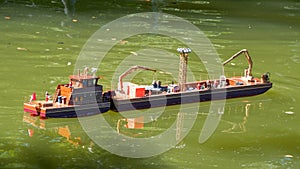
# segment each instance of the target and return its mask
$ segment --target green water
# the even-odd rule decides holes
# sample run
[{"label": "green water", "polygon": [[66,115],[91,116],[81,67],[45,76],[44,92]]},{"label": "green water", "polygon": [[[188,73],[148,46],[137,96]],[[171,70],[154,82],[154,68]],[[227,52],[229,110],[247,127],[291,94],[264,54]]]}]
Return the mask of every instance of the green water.
[{"label": "green water", "polygon": [[[41,2],[35,0],[35,7],[30,6],[31,2],[24,1],[16,2],[10,1],[0,6],[0,75],[1,79],[0,88],[0,168],[183,168],[298,168],[300,164],[300,147],[299,106],[298,102],[300,93],[299,87],[300,39],[300,3],[292,0],[282,1],[277,0],[267,1],[189,1],[179,0],[175,1],[165,0],[151,2],[145,1],[77,1],[75,14],[65,15],[61,1]],[[216,130],[208,140],[202,144],[197,141],[208,111],[209,103],[201,103],[196,122],[187,136],[175,146],[165,153],[148,158],[136,159],[121,157],[104,150],[92,141],[82,129],[77,119],[53,119],[41,120],[23,113],[23,102],[28,100],[31,93],[35,91],[41,99],[46,91],[54,91],[57,83],[68,83],[67,77],[74,72],[74,65],[83,45],[91,35],[103,25],[113,20],[131,13],[160,11],[181,17],[191,22],[201,29],[213,44],[222,59],[225,59],[241,49],[246,48],[250,51],[254,64],[253,71],[254,77],[266,72],[271,72],[272,89],[263,95],[239,99],[227,100],[225,108],[225,112]],[[144,137],[159,134],[174,122],[177,114],[170,107],[169,114],[165,114],[156,121],[145,125],[143,129],[132,130],[121,127],[121,131],[131,136]],[[248,65],[242,57],[235,60],[235,64],[224,68],[227,75],[239,74]],[[102,82],[106,89],[110,89],[109,79],[113,71],[107,66],[99,72],[103,77]],[[103,115],[112,126],[116,126],[118,120],[122,118],[118,113],[108,112]],[[143,41],[138,37],[134,37],[128,40],[127,51],[136,51],[135,46],[131,44]],[[168,39],[164,41],[164,37],[151,37],[149,41],[153,38],[163,42],[173,42]],[[107,59],[107,64],[114,64],[118,58]],[[197,64],[190,61],[191,66],[198,71]],[[137,78],[136,81],[143,82],[144,79]],[[121,51],[115,50],[116,54]]]}]

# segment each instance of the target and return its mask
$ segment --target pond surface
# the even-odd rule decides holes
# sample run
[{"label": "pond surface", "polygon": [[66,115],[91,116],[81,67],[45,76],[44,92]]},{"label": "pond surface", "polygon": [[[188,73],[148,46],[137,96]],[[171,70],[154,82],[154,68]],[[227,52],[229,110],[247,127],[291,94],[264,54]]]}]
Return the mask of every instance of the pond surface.
[{"label": "pond surface", "polygon": [[[70,1],[65,11],[62,1],[25,1],[9,1],[0,5],[0,58],[0,80],[0,168],[191,168],[297,168],[300,164],[300,131],[299,118],[300,80],[299,76],[300,50],[300,3],[292,0],[252,1],[212,1],[162,0],[144,1],[140,0],[110,1],[77,1],[73,6]],[[32,92],[37,92],[38,97],[43,98],[45,91],[53,92],[57,84],[68,83],[68,75],[73,73],[75,64],[82,48],[91,35],[102,26],[116,19],[136,12],[163,12],[183,18],[197,26],[213,44],[221,59],[226,59],[241,49],[247,48],[253,60],[253,75],[259,77],[262,73],[270,72],[273,88],[263,95],[238,99],[227,100],[222,117],[213,135],[205,143],[199,143],[198,139],[209,110],[210,103],[201,103],[195,124],[184,138],[176,145],[162,154],[140,159],[123,157],[110,153],[99,146],[85,133],[77,119],[50,119],[42,120],[37,117],[32,117],[23,112],[23,102],[28,100]],[[167,49],[177,49],[176,43],[165,37],[149,35],[146,43],[144,34],[121,41],[106,59],[104,67],[99,69],[105,90],[110,90],[110,79],[113,74],[113,67],[126,52],[134,54],[140,44],[161,45]],[[103,116],[110,125],[121,133],[133,137],[150,137],[163,132],[171,126],[178,116],[178,107],[169,107],[161,117],[134,129],[126,128],[126,123],[120,114],[110,111],[94,117]],[[248,64],[241,56],[225,69],[226,76],[239,75]],[[191,68],[205,77],[205,72],[192,58],[189,62]],[[152,74],[143,74],[134,78],[139,83],[152,81]],[[173,80],[166,76],[165,80]],[[150,75],[149,79],[144,77]]]}]

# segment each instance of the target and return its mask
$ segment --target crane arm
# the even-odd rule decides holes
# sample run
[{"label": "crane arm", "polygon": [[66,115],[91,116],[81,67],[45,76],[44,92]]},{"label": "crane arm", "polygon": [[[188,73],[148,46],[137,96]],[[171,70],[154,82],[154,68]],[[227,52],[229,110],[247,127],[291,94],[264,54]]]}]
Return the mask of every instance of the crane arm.
[{"label": "crane arm", "polygon": [[224,62],[223,61],[223,66],[225,65],[237,57],[242,54],[244,54],[248,62],[248,70],[246,75],[248,76],[252,76],[252,67],[253,63],[251,58],[249,54],[247,49],[243,49],[241,50],[235,54],[227,60]]},{"label": "crane arm", "polygon": [[152,69],[147,67],[141,66],[135,65],[137,66],[133,66],[119,76],[119,82],[118,87],[119,85],[119,90],[122,92],[124,92],[123,87],[123,78],[127,76],[129,74],[139,69],[147,70],[156,72],[156,69]]}]

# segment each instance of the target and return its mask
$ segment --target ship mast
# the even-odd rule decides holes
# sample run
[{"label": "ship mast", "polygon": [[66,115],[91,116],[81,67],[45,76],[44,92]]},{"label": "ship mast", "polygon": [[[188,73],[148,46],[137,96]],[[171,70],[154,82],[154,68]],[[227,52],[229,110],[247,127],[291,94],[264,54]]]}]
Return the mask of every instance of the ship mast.
[{"label": "ship mast", "polygon": [[187,70],[188,57],[188,53],[192,52],[191,51],[191,49],[187,48],[178,48],[177,50],[180,54],[179,59],[180,57],[179,71],[178,82],[179,88],[180,86],[180,91],[185,91],[186,89],[186,84],[185,86],[186,82]]}]

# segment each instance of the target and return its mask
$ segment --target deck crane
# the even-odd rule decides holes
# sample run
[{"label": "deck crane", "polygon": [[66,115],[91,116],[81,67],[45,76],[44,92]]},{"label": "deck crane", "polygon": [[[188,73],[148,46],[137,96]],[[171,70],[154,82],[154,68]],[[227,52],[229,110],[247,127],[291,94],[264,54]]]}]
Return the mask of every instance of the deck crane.
[{"label": "deck crane", "polygon": [[251,58],[249,54],[247,49],[242,49],[227,60],[224,63],[223,61],[223,66],[225,65],[237,57],[242,54],[244,54],[248,62],[248,69],[245,70],[245,77],[248,78],[252,78],[252,69],[253,63]]},{"label": "deck crane", "polygon": [[156,72],[156,69],[152,69],[147,67],[141,66],[135,65],[137,66],[133,66],[119,76],[119,80],[118,87],[120,88],[118,88],[121,93],[124,93],[123,86],[123,78],[125,77],[129,74],[139,69],[147,70],[151,71]]}]

